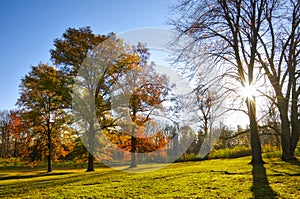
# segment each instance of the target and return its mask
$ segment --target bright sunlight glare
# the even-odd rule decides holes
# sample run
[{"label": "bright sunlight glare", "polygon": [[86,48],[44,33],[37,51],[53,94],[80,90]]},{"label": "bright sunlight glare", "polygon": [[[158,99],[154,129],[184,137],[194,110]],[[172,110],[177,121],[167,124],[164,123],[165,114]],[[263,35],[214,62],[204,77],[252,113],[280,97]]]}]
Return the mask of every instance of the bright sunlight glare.
[{"label": "bright sunlight glare", "polygon": [[257,95],[257,87],[256,89],[255,85],[246,85],[241,87],[240,86],[239,92],[240,96],[246,99],[249,98],[247,99],[252,99],[256,97]]}]

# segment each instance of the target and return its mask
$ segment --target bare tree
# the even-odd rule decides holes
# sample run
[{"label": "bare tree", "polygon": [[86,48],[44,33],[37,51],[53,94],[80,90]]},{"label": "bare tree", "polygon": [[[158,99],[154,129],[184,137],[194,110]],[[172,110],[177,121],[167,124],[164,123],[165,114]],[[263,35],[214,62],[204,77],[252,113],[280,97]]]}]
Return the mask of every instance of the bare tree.
[{"label": "bare tree", "polygon": [[221,112],[221,108],[222,102],[220,99],[220,97],[215,91],[211,91],[208,89],[200,90],[196,89],[195,94],[196,99],[193,105],[194,106],[196,107],[197,111],[198,120],[197,123],[199,123],[200,131],[202,131],[204,136],[204,139],[202,144],[204,144],[203,147],[207,146],[207,150],[203,151],[204,150],[200,148],[200,154],[201,158],[202,156],[206,157],[213,146],[215,142],[216,143],[221,131],[217,130],[217,131],[214,129],[216,121],[224,112]]},{"label": "bare tree", "polygon": [[[264,1],[244,1],[240,0],[234,1],[226,1],[218,0],[202,1],[184,0],[179,5],[174,7],[176,14],[170,22],[180,34],[179,38],[186,36],[192,37],[191,42],[187,42],[179,56],[185,56],[193,51],[198,56],[188,56],[195,59],[204,56],[213,59],[215,64],[209,67],[223,66],[223,68],[227,67],[230,72],[226,72],[226,76],[233,79],[241,84],[241,87],[252,87],[255,83],[256,55],[259,38],[258,33],[261,27],[261,22],[263,18]],[[245,100],[247,106],[251,132],[252,164],[259,164],[263,163],[261,155],[261,147],[258,132],[256,114],[256,102],[255,97],[249,95]]]},{"label": "bare tree", "polygon": [[8,158],[9,157],[10,147],[10,137],[11,137],[10,133],[10,129],[11,119],[7,110],[3,110],[5,111],[0,111],[0,141],[1,139],[0,146],[0,157],[4,158]]},{"label": "bare tree", "polygon": [[[282,132],[281,135],[283,153],[281,158],[284,160],[291,160],[295,158],[294,154],[297,143],[299,139],[299,110],[298,106],[299,102],[300,87],[299,82],[299,74],[296,72],[299,71],[300,37],[299,31],[300,21],[300,2],[297,0],[287,0],[283,1],[275,0],[266,0],[261,1],[263,5],[262,12],[264,17],[261,23],[263,28],[258,33],[258,46],[256,50],[258,62],[263,69],[271,84],[276,95],[273,101],[276,105],[280,113],[281,127]],[[272,101],[272,97],[268,96]]]}]

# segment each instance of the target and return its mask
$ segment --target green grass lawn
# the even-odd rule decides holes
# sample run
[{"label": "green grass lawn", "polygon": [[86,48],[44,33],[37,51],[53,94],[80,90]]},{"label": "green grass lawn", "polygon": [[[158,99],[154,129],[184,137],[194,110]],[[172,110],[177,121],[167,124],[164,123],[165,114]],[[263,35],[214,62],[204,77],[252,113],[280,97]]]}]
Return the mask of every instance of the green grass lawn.
[{"label": "green grass lawn", "polygon": [[[131,173],[125,172],[121,172],[123,168],[127,172],[126,167],[115,170],[110,168],[97,168],[95,172],[85,172],[85,169],[71,169],[73,168],[56,169],[51,173],[44,172],[44,168],[37,168],[33,169],[22,167],[0,167],[0,198],[185,198],[194,198],[198,197],[203,198],[273,198],[300,198],[300,167],[298,163],[293,164],[283,162],[278,159],[265,159],[266,163],[263,167],[253,167],[248,164],[250,157],[243,157],[245,158],[208,160],[199,162],[193,162],[175,163],[161,169],[150,172]],[[155,167],[159,165],[141,165],[134,170],[137,171],[142,171],[148,167]]]}]

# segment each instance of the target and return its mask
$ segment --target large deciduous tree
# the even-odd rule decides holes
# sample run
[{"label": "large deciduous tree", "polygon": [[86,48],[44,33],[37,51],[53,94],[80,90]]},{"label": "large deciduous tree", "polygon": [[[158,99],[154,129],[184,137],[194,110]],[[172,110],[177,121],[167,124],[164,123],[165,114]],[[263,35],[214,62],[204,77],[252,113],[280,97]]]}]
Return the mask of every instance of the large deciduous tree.
[{"label": "large deciduous tree", "polygon": [[[143,153],[163,148],[162,143],[167,143],[167,138],[163,138],[159,128],[150,130],[149,126],[158,126],[152,117],[154,112],[162,108],[162,104],[166,99],[169,90],[168,85],[169,81],[167,77],[156,72],[154,62],[148,63],[150,55],[149,51],[144,44],[139,43],[131,47],[130,48],[131,53],[138,58],[134,63],[134,67],[130,67],[129,70],[124,71],[124,74],[115,82],[113,95],[112,106],[113,112],[117,113],[116,121],[116,125],[121,128],[121,134],[128,134],[122,137],[126,138],[119,145],[119,147],[130,151],[131,161],[130,167],[137,167],[136,158],[136,153],[140,152]],[[147,129],[150,131],[156,131],[150,135],[147,134]],[[157,144],[151,143],[153,139],[157,141]],[[127,63],[128,65],[128,60],[124,59]]]},{"label": "large deciduous tree", "polygon": [[58,145],[62,143],[62,139],[67,133],[68,114],[64,109],[69,106],[66,102],[69,94],[68,88],[65,81],[64,74],[60,71],[58,71],[53,67],[46,64],[40,64],[37,66],[32,66],[31,70],[22,80],[20,86],[20,96],[17,102],[21,109],[22,115],[22,122],[26,127],[27,137],[26,135],[28,147],[32,147],[38,149],[35,152],[40,154],[41,159],[46,156],[48,166],[47,171],[52,172],[52,165],[51,163],[55,154]]},{"label": "large deciduous tree", "polygon": [[55,65],[59,66],[60,69],[66,72],[74,78],[84,60],[87,56],[89,52],[106,39],[109,36],[94,34],[89,26],[85,27],[77,28],[69,28],[63,33],[62,38],[58,38],[54,40],[54,44],[55,48],[50,50],[51,55],[51,59],[52,59]]},{"label": "large deciduous tree", "polygon": [[300,131],[299,126],[300,121],[299,112],[299,97],[300,93],[299,70],[299,66],[300,50],[299,46],[300,42],[300,2],[297,0],[288,0],[284,1],[272,0],[264,0],[260,2],[264,5],[260,8],[264,17],[260,22],[263,28],[258,32],[259,42],[258,47],[256,50],[258,62],[263,69],[268,78],[269,81],[273,88],[275,94],[275,98],[269,95],[267,97],[275,103],[280,113],[281,129],[282,159],[287,161],[295,159],[295,151],[299,138]]},{"label": "large deciduous tree", "polygon": [[[127,103],[125,99],[125,104],[120,104],[121,107],[124,106],[125,110],[129,112],[130,115],[127,127],[124,131],[131,136],[130,145],[131,159],[131,163],[130,167],[136,167],[136,154],[139,150],[138,145],[144,135],[138,135],[139,128],[145,128],[146,124],[150,122],[153,112],[161,108],[163,103],[166,99],[169,90],[168,85],[168,79],[166,75],[161,75],[155,71],[154,63],[147,64],[147,60],[141,60],[139,65],[126,73],[123,80],[119,81],[118,84],[120,84],[121,91],[121,95],[130,95]],[[145,49],[142,54],[138,54],[140,58],[143,54],[147,53],[147,49],[143,46],[139,46],[139,50]]]},{"label": "large deciduous tree", "polygon": [[[93,33],[90,27],[83,27],[78,29],[72,28],[67,29],[63,34],[62,38],[58,38],[54,40],[54,44],[55,48],[50,50],[51,56],[52,61],[54,62],[56,66],[66,73],[68,77],[69,87],[72,87],[76,76],[85,59],[87,58],[88,54],[102,42],[110,36],[98,35]],[[93,163],[93,159],[94,159],[93,155],[89,151],[88,166],[88,171],[94,171]],[[70,108],[72,103],[72,99],[70,97],[68,101]]]},{"label": "large deciduous tree", "polygon": [[[299,86],[299,45],[300,3],[296,0],[288,0],[284,1],[274,0],[248,0],[226,1],[221,0],[205,1],[198,1],[188,0],[183,2],[176,8],[180,17],[171,22],[182,35],[187,35],[193,38],[192,45],[199,44],[202,49],[203,54],[215,58],[215,60],[231,65],[234,70],[234,79],[238,79],[243,86],[251,85],[255,84],[255,75],[262,73],[266,75],[276,95],[275,99],[266,95],[276,104],[280,114],[282,134],[281,135],[283,152],[282,157],[283,160],[289,160],[294,159],[294,153],[299,137],[299,95],[300,91]],[[257,125],[255,113],[255,100],[246,99],[248,108],[248,113],[250,120],[252,153],[253,157],[252,162],[257,163],[261,162],[259,141],[257,133]]]},{"label": "large deciduous tree", "polygon": [[[99,140],[95,139],[99,136],[99,132],[112,125],[113,120],[109,117],[111,105],[110,103],[111,93],[116,87],[114,84],[127,72],[132,70],[144,60],[149,57],[145,49],[138,47],[134,49],[127,45],[123,44],[122,40],[118,39],[112,33],[106,36],[93,34],[89,27],[75,29],[69,29],[64,33],[62,38],[54,40],[55,48],[51,50],[51,55],[52,59],[61,69],[69,74],[71,84],[77,74],[75,82],[76,86],[73,95],[73,109],[76,113],[77,121],[81,124],[88,123],[89,128],[84,131],[80,132],[81,135],[86,134],[81,138],[85,139],[85,145],[89,151],[88,166],[87,171],[94,171],[93,163],[96,144],[100,145]],[[157,95],[155,89],[158,84],[152,84],[152,95]],[[144,91],[147,89],[150,90],[151,85],[149,84],[140,89]],[[83,116],[80,122],[78,116]]]},{"label": "large deciduous tree", "polygon": [[[212,58],[216,61],[214,65],[221,64],[226,65],[231,71],[230,75],[234,74],[234,80],[238,80],[243,88],[255,84],[254,73],[256,57],[256,51],[259,38],[258,33],[261,25],[262,13],[260,9],[263,4],[258,1],[249,2],[235,1],[224,1],[220,0],[206,1],[201,1],[187,0],[181,2],[175,9],[179,15],[170,21],[170,22],[180,34],[180,36],[188,36],[192,39],[183,50],[186,52],[179,54],[182,56],[199,49],[198,56],[203,56]],[[252,164],[259,164],[263,163],[261,155],[261,149],[256,118],[256,103],[254,97],[249,97],[245,100],[247,106],[251,132]],[[250,7],[245,10],[244,3],[248,3]],[[249,24],[248,28],[243,30],[245,23]]]},{"label": "large deciduous tree", "polygon": [[107,143],[101,143],[101,136],[104,140],[105,133],[109,127],[114,126],[114,120],[110,117],[111,103],[111,93],[116,89],[114,85],[125,73],[133,68],[138,64],[140,59],[136,53],[132,52],[130,46],[124,44],[122,40],[115,37],[115,35],[112,35],[88,53],[86,58],[79,68],[77,76],[75,80],[75,85],[73,91],[73,108],[75,115],[75,120],[80,127],[80,133],[89,152],[88,168],[87,171],[93,171],[94,169],[93,165],[94,155],[99,156],[99,153],[105,153],[105,146],[110,145]]}]

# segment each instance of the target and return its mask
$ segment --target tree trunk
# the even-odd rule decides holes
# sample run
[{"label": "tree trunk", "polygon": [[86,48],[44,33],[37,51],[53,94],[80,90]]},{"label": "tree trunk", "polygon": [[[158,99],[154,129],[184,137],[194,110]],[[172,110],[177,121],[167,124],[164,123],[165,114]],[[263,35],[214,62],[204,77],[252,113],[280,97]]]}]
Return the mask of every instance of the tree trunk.
[{"label": "tree trunk", "polygon": [[292,160],[295,160],[296,159],[295,152],[297,145],[299,141],[300,130],[299,125],[300,121],[298,119],[298,123],[297,126],[295,125],[297,127],[292,128],[292,133],[290,141],[290,146],[291,144],[290,149],[291,155],[293,156]]},{"label": "tree trunk", "polygon": [[258,133],[258,129],[256,119],[256,106],[255,99],[247,99],[246,101],[248,109],[248,114],[250,122],[250,129],[251,135],[250,137],[251,143],[252,159],[250,163],[253,165],[264,164],[264,161],[262,160],[261,151],[261,145]]},{"label": "tree trunk", "polygon": [[47,172],[52,172],[52,161],[51,163],[52,155],[52,144],[51,133],[49,129],[47,134],[48,138],[48,150],[47,163],[48,161],[47,168]]},{"label": "tree trunk", "polygon": [[5,158],[5,143],[4,145],[5,141],[5,135],[4,126],[1,126],[2,135],[1,140],[2,143],[0,152],[1,158]]},{"label": "tree trunk", "polygon": [[[131,161],[130,168],[137,167],[136,162],[136,144],[135,129],[136,129],[135,124],[132,127],[131,142],[131,151],[130,149],[131,155]],[[133,122],[135,123],[136,116],[136,112],[134,108],[133,113]]]},{"label": "tree trunk", "polygon": [[136,153],[135,155],[136,149],[136,139],[133,134],[131,137],[131,152],[130,150],[131,154],[131,163],[130,168],[137,167],[136,162]]},{"label": "tree trunk", "polygon": [[94,170],[94,159],[93,155],[94,151],[94,140],[95,136],[94,127],[94,121],[90,121],[89,124],[89,146],[88,151],[89,149],[88,159],[88,163],[87,172],[95,171]]},{"label": "tree trunk", "polygon": [[295,81],[293,86],[292,93],[292,98],[291,115],[291,125],[292,131],[290,139],[290,150],[291,154],[294,158],[292,159],[296,159],[295,152],[299,139],[300,131],[300,121],[298,118],[298,108],[297,104],[299,95],[297,93],[296,89],[296,85]]},{"label": "tree trunk", "polygon": [[280,120],[282,120],[281,128],[282,127],[281,139],[282,151],[282,160],[284,161],[288,161],[293,159],[293,157],[290,148],[291,144],[290,146],[290,128],[289,121],[287,120],[283,120],[284,118]]},{"label": "tree trunk", "polygon": [[172,151],[173,149],[173,154],[172,155],[176,157],[180,156],[179,155],[179,129],[177,133],[176,131],[174,138],[173,139],[173,148]]},{"label": "tree trunk", "polygon": [[294,157],[291,151],[290,129],[290,122],[288,116],[288,103],[286,98],[285,100],[282,96],[281,98],[278,98],[278,107],[280,115],[281,123],[281,131],[282,129],[281,136],[282,154],[282,160],[285,161],[293,160],[294,158]]},{"label": "tree trunk", "polygon": [[8,151],[9,153],[9,140],[8,129],[7,124],[3,124],[2,129],[2,150],[0,151],[1,153],[1,157],[4,158],[8,158],[9,156]]},{"label": "tree trunk", "polygon": [[48,158],[48,165],[47,172],[52,172],[52,165],[51,160],[51,156],[49,153]]},{"label": "tree trunk", "polygon": [[13,157],[18,157],[19,155],[18,144],[18,140],[16,137],[14,143]]},{"label": "tree trunk", "polygon": [[92,152],[89,152],[88,157],[88,163],[87,172],[94,171],[94,158],[92,154],[90,153]]},{"label": "tree trunk", "polygon": [[275,133],[276,145],[279,149],[281,145],[280,135],[280,131],[276,122],[275,122],[273,126],[274,130],[275,128]]}]

